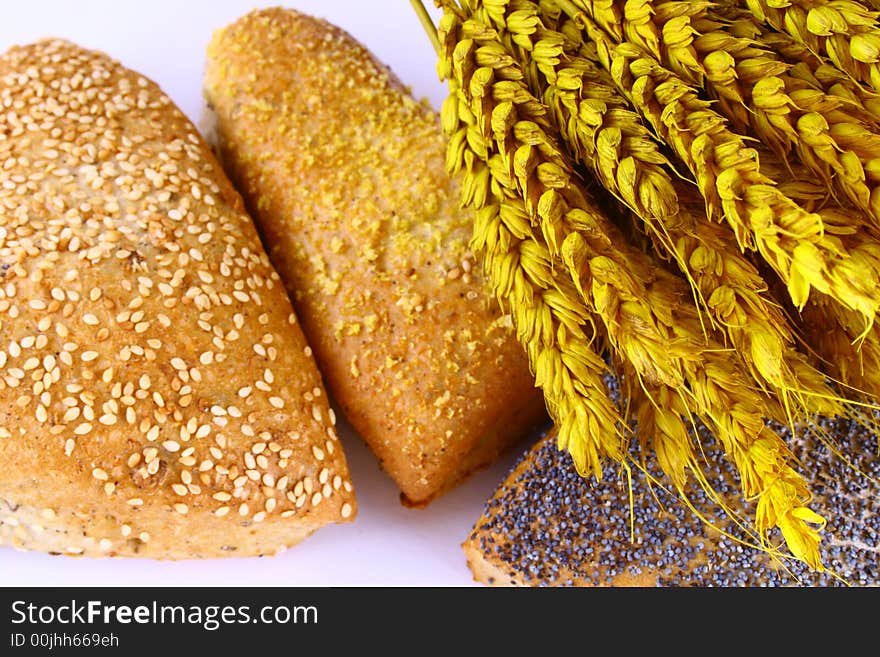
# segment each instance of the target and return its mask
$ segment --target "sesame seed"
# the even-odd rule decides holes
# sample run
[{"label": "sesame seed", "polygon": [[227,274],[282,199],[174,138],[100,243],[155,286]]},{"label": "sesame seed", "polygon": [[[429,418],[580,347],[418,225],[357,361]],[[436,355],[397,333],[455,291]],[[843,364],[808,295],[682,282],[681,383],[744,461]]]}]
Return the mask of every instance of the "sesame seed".
[{"label": "sesame seed", "polygon": [[352,514],[353,510],[351,505],[347,502],[342,505],[340,513],[342,518],[349,518]]},{"label": "sesame seed", "polygon": [[181,503],[177,503],[173,505],[173,509],[178,513],[184,515],[188,513],[189,509],[188,505]]}]

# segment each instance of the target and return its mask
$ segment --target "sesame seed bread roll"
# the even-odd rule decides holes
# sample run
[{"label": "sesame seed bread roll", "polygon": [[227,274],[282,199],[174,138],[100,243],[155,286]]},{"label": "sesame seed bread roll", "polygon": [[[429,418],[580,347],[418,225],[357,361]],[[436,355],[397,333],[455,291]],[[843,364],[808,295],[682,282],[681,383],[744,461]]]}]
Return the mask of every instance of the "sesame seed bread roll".
[{"label": "sesame seed bread roll", "polygon": [[[795,560],[778,558],[732,539],[746,537],[742,530],[720,513],[702,490],[693,485],[690,499],[727,537],[703,522],[682,503],[679,497],[654,483],[650,487],[643,472],[633,468],[632,537],[629,493],[625,475],[609,469],[601,483],[578,476],[569,455],[557,449],[555,432],[540,440],[519,462],[486,505],[485,511],[462,546],[475,580],[490,586],[563,586],[712,587],[880,585],[880,488],[880,461],[876,460],[877,439],[853,421],[827,420],[821,428],[829,432],[861,473],[857,473],[829,451],[828,445],[812,433],[793,439],[794,451],[804,464],[804,472],[817,473],[812,483],[817,511],[829,520],[823,532],[823,561],[829,569],[820,573]],[[708,446],[711,463],[705,470],[724,499],[734,500],[737,488],[730,465]],[[700,429],[705,446],[711,445],[711,435]]]},{"label": "sesame seed bread roll", "polygon": [[445,142],[437,115],[427,104],[416,102],[382,64],[348,34],[324,21],[287,9],[256,10],[215,34],[208,50],[205,93],[214,115],[221,159],[251,208],[272,259],[289,290],[330,392],[411,504],[425,504],[544,421],[544,404],[509,322],[490,301],[482,276],[468,248],[473,216],[459,207],[459,188],[445,171]]},{"label": "sesame seed bread roll", "polygon": [[239,197],[196,130],[156,84],[103,55],[57,39],[15,48],[0,56],[0,392],[0,544],[71,555],[144,557],[170,559],[273,554],[293,545],[323,525],[353,519],[357,508],[323,384],[289,301]]}]

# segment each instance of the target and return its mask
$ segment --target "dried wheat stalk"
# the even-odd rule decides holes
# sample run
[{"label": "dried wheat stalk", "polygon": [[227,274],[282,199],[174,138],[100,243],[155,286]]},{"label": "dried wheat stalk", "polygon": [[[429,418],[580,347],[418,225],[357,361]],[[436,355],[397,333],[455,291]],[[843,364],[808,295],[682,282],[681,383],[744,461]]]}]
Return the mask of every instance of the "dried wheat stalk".
[{"label": "dried wheat stalk", "polygon": [[786,33],[809,49],[816,57],[826,59],[855,80],[870,86],[876,91],[880,91],[880,27],[877,22],[878,12],[872,10],[860,2],[848,0],[746,0],[747,7],[759,21],[766,23],[779,32]]},{"label": "dried wheat stalk", "polygon": [[566,12],[596,47],[598,56],[618,87],[646,119],[656,133],[691,170],[708,205],[712,217],[725,219],[733,230],[741,248],[756,249],[784,282],[795,305],[801,309],[814,289],[864,316],[865,327],[872,325],[880,300],[880,263],[872,244],[846,243],[826,235],[818,214],[807,212],[782,193],[772,180],[762,173],[756,151],[743,136],[730,129],[726,120],[700,97],[700,89],[690,85],[632,43],[617,43],[599,27],[603,23],[590,14],[595,3],[582,0],[556,0],[556,4]]},{"label": "dried wheat stalk", "polygon": [[537,4],[522,0],[512,0],[503,11],[476,11],[472,17],[484,16],[496,34],[487,36],[502,44],[523,70],[532,92],[543,97],[552,123],[574,156],[587,166],[603,185],[641,219],[659,254],[672,257],[692,285],[714,325],[724,332],[754,379],[771,390],[801,419],[817,413],[835,415],[844,411],[820,373],[792,346],[795,342],[782,311],[765,293],[767,285],[749,260],[738,251],[726,228],[708,222],[697,191],[685,182],[674,179],[666,169],[667,161],[636,114],[615,87],[608,74],[593,62],[573,53],[563,56],[565,36],[550,27],[551,19],[541,15]]},{"label": "dried wheat stalk", "polygon": [[592,319],[580,304],[573,301],[578,295],[564,269],[554,268],[547,246],[533,236],[533,230],[521,198],[507,193],[509,173],[499,155],[490,153],[491,143],[483,137],[475,115],[450,77],[450,93],[442,113],[444,130],[450,137],[447,165],[452,173],[460,173],[463,181],[462,203],[476,210],[471,248],[482,259],[487,278],[496,297],[511,314],[518,338],[526,350],[538,385],[543,391],[548,409],[558,428],[560,448],[569,450],[579,473],[591,472],[601,478],[603,459],[624,460],[622,428],[625,424],[602,379],[608,367],[592,348]]},{"label": "dried wheat stalk", "polygon": [[779,406],[755,390],[734,356],[704,336],[697,309],[688,299],[686,284],[628,245],[595,205],[548,128],[545,107],[531,95],[522,80],[524,74],[496,46],[485,26],[466,18],[478,3],[441,2],[445,12],[438,31],[442,47],[440,69],[444,77],[454,80],[458,115],[468,114],[473,117],[464,137],[454,141],[450,148],[472,153],[473,159],[496,164],[490,178],[510,195],[522,197],[528,216],[537,226],[533,239],[545,242],[550,258],[561,256],[583,303],[605,330],[611,348],[651,385],[667,385],[682,391],[697,414],[711,427],[741,473],[744,495],[758,499],[755,525],[763,537],[772,526],[780,528],[792,553],[819,567],[817,524],[823,521],[806,506],[809,495],[805,482],[789,463],[790,454],[779,436],[765,427],[764,419],[779,414]]}]

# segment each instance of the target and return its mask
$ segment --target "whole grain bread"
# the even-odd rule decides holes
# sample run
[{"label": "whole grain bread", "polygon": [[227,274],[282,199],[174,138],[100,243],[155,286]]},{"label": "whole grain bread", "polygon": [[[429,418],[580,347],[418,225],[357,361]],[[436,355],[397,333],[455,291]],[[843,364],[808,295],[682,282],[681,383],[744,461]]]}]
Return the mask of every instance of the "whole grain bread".
[{"label": "whole grain bread", "polygon": [[357,504],[321,378],[288,299],[238,195],[190,121],[154,83],[106,56],[64,41],[50,40],[12,49],[0,57],[0,455],[0,544],[72,555],[183,558],[274,554],[326,524],[354,519]]},{"label": "whole grain bread", "polygon": [[271,9],[252,12],[215,34],[209,48],[204,91],[215,118],[220,157],[251,209],[273,261],[288,288],[329,389],[356,430],[364,438],[410,503],[426,504],[545,420],[544,404],[509,320],[489,299],[480,269],[468,249],[473,216],[459,207],[459,186],[445,171],[445,142],[436,111],[412,98],[388,69],[350,35],[329,23],[292,10]]}]

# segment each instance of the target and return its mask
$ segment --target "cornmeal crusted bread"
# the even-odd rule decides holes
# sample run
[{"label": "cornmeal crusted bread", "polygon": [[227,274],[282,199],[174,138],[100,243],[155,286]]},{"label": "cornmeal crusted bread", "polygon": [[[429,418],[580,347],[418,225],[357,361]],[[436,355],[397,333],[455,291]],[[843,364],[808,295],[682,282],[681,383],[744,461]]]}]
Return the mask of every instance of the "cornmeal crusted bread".
[{"label": "cornmeal crusted bread", "polygon": [[[552,432],[523,457],[490,500],[463,547],[475,580],[491,586],[785,586],[880,585],[880,521],[877,480],[880,475],[876,437],[850,420],[823,420],[821,428],[833,435],[839,446],[861,473],[846,465],[814,434],[805,432],[792,440],[807,472],[823,473],[810,483],[817,496],[816,507],[828,520],[821,551],[828,570],[820,573],[800,561],[775,559],[769,554],[739,543],[732,537],[747,538],[712,505],[703,491],[692,485],[691,500],[717,526],[730,533],[725,537],[697,517],[674,495],[655,483],[649,486],[643,472],[633,469],[633,498],[631,507],[626,476],[610,469],[602,482],[580,478],[572,466],[570,456],[558,450]],[[730,500],[736,488],[731,467],[715,457],[708,432],[699,429],[711,461],[705,469],[722,498]]]},{"label": "cornmeal crusted bread", "polygon": [[354,492],[321,379],[283,288],[236,193],[192,125],[155,84],[106,57],[60,40],[13,48],[0,58],[0,455],[0,544],[67,554],[182,558],[274,554],[328,523],[353,519],[356,512]]},{"label": "cornmeal crusted bread", "polygon": [[489,461],[543,417],[543,403],[507,318],[491,306],[468,246],[473,218],[458,207],[459,189],[444,170],[445,144],[436,113],[407,94],[396,79],[349,35],[328,23],[286,9],[254,11],[216,34],[209,48],[205,95],[215,112],[221,157],[252,210],[273,261],[291,293],[327,384],[350,420],[412,504],[429,501],[476,467]]}]

